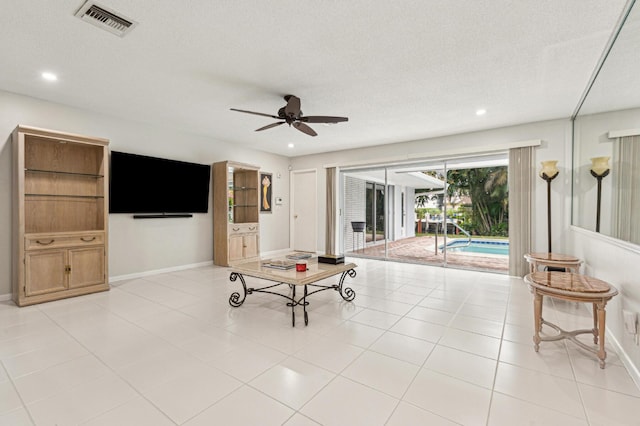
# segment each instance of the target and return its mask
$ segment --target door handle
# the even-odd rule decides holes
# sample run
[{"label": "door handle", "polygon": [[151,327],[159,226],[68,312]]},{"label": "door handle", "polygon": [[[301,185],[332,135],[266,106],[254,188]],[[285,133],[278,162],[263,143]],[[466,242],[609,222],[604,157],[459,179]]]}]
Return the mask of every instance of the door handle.
[{"label": "door handle", "polygon": [[49,240],[51,241],[45,242],[41,242],[40,240],[36,240],[36,243],[42,245],[46,245],[44,246],[52,244],[55,240],[53,239]]}]

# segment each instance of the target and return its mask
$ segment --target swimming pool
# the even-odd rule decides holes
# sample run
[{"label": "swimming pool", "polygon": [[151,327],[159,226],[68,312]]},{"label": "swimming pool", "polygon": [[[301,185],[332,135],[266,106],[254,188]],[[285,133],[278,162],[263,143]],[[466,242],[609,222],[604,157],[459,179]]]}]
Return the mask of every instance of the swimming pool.
[{"label": "swimming pool", "polygon": [[[467,246],[467,239],[457,239],[447,243],[447,250],[456,253],[469,253],[488,254],[508,256],[509,254],[509,242],[501,240],[492,240],[472,239],[471,244]],[[439,249],[443,249],[442,245]]]}]

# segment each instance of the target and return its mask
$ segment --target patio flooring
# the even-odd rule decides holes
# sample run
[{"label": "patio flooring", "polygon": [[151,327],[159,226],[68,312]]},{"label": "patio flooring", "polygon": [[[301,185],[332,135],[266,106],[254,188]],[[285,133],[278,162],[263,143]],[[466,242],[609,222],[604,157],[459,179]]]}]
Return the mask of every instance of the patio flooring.
[{"label": "patio flooring", "polygon": [[[444,254],[439,251],[435,255],[435,237],[431,236],[420,236],[407,238],[394,241],[388,243],[388,258],[394,260],[401,260],[419,263],[436,264],[444,264]],[[447,266],[456,266],[467,269],[474,269],[502,273],[508,273],[508,267],[509,261],[508,256],[478,254],[474,253],[454,253],[450,251],[447,254]],[[381,258],[384,257],[384,242],[373,245],[370,242],[366,247],[345,253],[350,256],[356,256]],[[443,244],[444,238],[438,237],[438,245]]]}]

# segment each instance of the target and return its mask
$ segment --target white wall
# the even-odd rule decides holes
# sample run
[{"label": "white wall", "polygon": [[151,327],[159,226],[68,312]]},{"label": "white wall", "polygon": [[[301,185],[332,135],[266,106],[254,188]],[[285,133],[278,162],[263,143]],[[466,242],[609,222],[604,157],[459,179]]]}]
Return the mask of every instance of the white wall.
[{"label": "white wall", "polygon": [[632,335],[625,333],[622,312],[623,308],[640,314],[640,247],[620,243],[613,239],[594,232],[572,227],[569,234],[573,254],[584,260],[584,273],[596,277],[614,285],[619,290],[619,295],[613,298],[607,306],[607,328],[623,350],[623,359],[640,387],[640,347],[635,342]]},{"label": "white wall", "polygon": [[[11,292],[11,213],[12,209],[11,180],[12,163],[10,134],[18,124],[106,138],[110,140],[110,149],[114,150],[206,164],[224,160],[235,160],[260,166],[261,170],[274,173],[273,195],[283,197],[282,206],[274,206],[273,214],[261,214],[261,248],[263,252],[289,248],[289,187],[288,158],[258,151],[241,149],[236,146],[210,138],[166,128],[125,120],[6,92],[0,91],[0,183],[0,297]],[[213,255],[212,212],[211,207],[208,214],[196,214],[190,219],[133,220],[130,214],[112,214],[109,218],[109,271],[111,277],[210,261]]]}]

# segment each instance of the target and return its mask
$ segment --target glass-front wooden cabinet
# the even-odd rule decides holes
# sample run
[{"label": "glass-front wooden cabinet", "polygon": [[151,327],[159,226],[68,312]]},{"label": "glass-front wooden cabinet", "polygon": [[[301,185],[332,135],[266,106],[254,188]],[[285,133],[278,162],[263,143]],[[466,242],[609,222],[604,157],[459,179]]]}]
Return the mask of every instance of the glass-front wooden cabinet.
[{"label": "glass-front wooden cabinet", "polygon": [[214,264],[222,266],[228,266],[233,263],[254,260],[259,257],[260,252],[259,235],[259,167],[230,161],[214,163],[212,168],[213,178],[214,246]]},{"label": "glass-front wooden cabinet", "polygon": [[228,168],[228,195],[229,217],[229,223],[239,224],[242,223],[258,223],[259,207],[258,202],[259,198],[258,175],[258,170],[247,169],[237,166],[230,165]]}]

